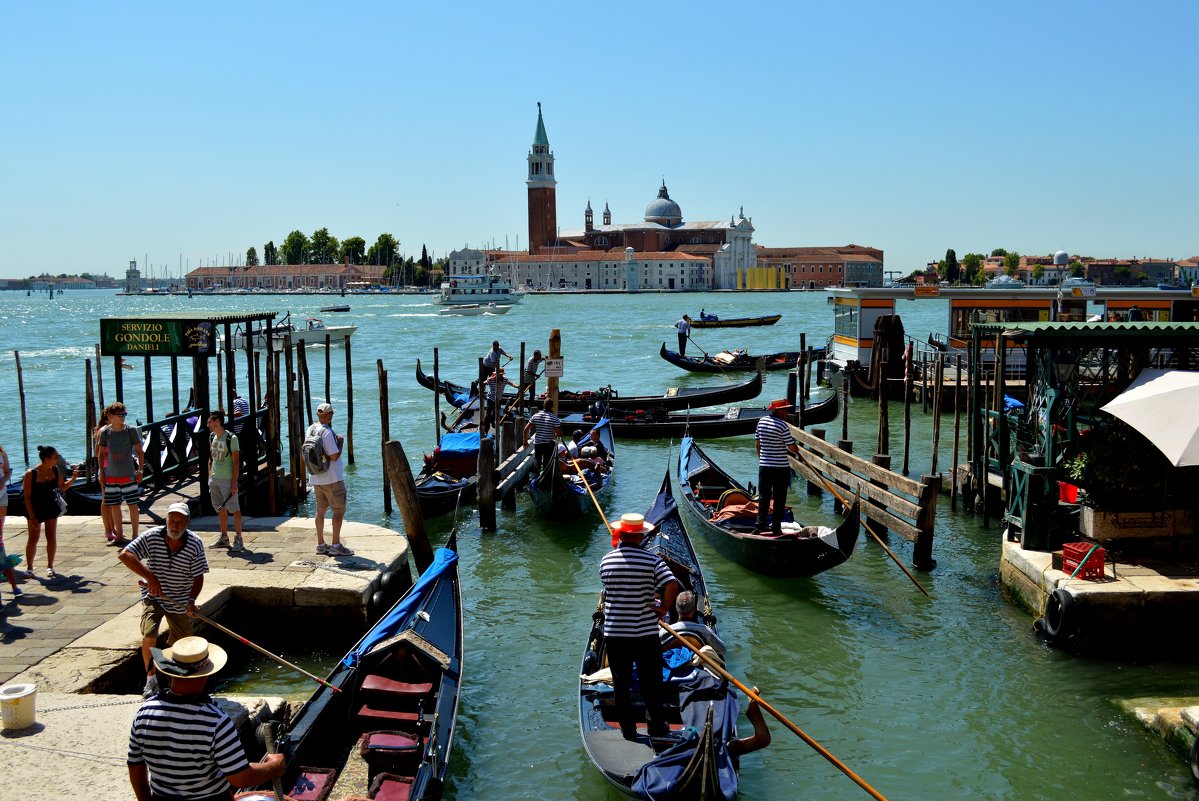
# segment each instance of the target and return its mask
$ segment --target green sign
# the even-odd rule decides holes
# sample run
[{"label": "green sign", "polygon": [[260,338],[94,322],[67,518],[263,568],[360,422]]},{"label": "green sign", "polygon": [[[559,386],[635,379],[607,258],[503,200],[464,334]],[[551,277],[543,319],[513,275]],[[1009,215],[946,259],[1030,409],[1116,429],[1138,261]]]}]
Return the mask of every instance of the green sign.
[{"label": "green sign", "polygon": [[210,357],[217,355],[217,340],[215,325],[208,320],[196,319],[101,319],[100,338],[102,356],[177,356]]}]

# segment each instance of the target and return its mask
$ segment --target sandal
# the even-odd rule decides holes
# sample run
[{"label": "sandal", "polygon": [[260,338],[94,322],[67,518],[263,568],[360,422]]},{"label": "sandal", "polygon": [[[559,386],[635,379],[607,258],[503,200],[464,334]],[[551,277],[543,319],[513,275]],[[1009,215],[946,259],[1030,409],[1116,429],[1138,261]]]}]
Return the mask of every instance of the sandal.
[{"label": "sandal", "polygon": [[46,578],[49,580],[53,580],[59,577],[53,567],[47,569],[46,574]]}]

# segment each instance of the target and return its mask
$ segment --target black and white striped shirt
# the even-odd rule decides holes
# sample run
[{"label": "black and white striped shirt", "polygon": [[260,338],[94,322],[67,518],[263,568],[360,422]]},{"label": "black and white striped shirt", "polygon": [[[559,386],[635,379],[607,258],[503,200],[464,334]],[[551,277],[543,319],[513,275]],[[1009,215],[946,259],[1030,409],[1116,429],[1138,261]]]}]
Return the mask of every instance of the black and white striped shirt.
[{"label": "black and white striped shirt", "polygon": [[[182,614],[186,612],[193,580],[209,571],[202,540],[189,530],[184,531],[182,547],[172,553],[168,545],[165,526],[156,526],[143,533],[127,546],[127,550],[144,562],[161,584],[163,596],[153,598],[168,612]],[[151,599],[147,588],[144,584],[140,593],[143,600]]]},{"label": "black and white striped shirt", "polygon": [[142,705],[136,714],[131,727],[127,761],[130,765],[145,764],[149,769],[151,790],[154,794],[176,798],[200,798],[229,792],[230,786],[226,778],[247,768],[249,764],[235,727],[229,717],[207,696],[182,697],[164,693]]},{"label": "black and white striped shirt", "polygon": [[786,421],[770,416],[759,419],[756,429],[756,435],[759,446],[759,467],[789,467],[788,454],[788,447],[795,443]]},{"label": "black and white striped shirt", "polygon": [[637,637],[653,635],[658,631],[657,617],[651,607],[655,593],[675,578],[662,558],[640,547],[623,544],[603,557],[600,566],[600,576],[604,586],[604,616],[603,631],[605,636],[624,637]]},{"label": "black and white striped shirt", "polygon": [[531,416],[530,421],[534,427],[534,435],[533,440],[534,444],[545,444],[554,442],[557,437],[557,432],[561,427],[560,419],[550,410],[544,409]]}]

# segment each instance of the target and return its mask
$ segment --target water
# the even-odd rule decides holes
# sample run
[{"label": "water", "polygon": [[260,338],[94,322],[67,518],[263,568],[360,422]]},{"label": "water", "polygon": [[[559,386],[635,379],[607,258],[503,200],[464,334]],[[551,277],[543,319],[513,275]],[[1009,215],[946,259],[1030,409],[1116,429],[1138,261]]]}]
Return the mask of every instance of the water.
[{"label": "water", "polygon": [[[877,546],[862,541],[849,563],[809,581],[769,580],[720,559],[701,537],[696,541],[734,673],[759,686],[765,698],[891,800],[942,799],[1199,799],[1184,762],[1114,706],[1117,699],[1194,693],[1199,670],[1189,665],[1080,658],[1045,647],[1031,631],[1031,618],[1002,598],[997,582],[999,532],[981,529],[973,517],[949,513],[947,500],[940,508],[934,552],[938,569],[918,576],[934,598],[926,600]],[[550,526],[537,518],[522,495],[515,513],[498,512],[499,532],[480,535],[474,513],[463,513],[459,538],[466,623],[465,679],[448,799],[613,799],[618,797],[589,767],[577,734],[575,688],[582,647],[599,587],[595,569],[609,542],[597,522]],[[662,340],[674,347],[673,321],[702,305],[723,315],[785,314],[774,328],[695,332],[694,339],[709,352],[735,345],[757,352],[797,348],[800,331],[820,345],[831,330],[832,313],[822,293],[756,294],[529,297],[505,317],[442,318],[420,297],[347,296],[352,312],[325,317],[359,325],[353,339],[356,465],[348,469],[350,518],[400,528],[382,512],[376,358],[390,371],[391,429],[414,461],[434,442],[431,395],[411,378],[417,356],[428,364],[437,345],[446,377],[466,382],[493,337],[515,354],[521,338],[544,350],[550,328],[561,328],[568,389],[611,384],[626,393],[719,382],[721,377],[684,375],[656,355]],[[83,361],[98,339],[98,317],[171,311],[280,310],[304,316],[329,303],[329,297],[119,298],[105,292],[79,292],[54,300],[0,292],[0,342],[22,351],[32,444],[54,443],[71,458],[83,452]],[[743,760],[743,799],[853,799],[867,796],[781,725],[771,722],[774,745]],[[606,504],[608,514],[645,510],[677,453],[667,442],[617,442],[620,464]],[[705,442],[704,449],[743,480],[755,477],[752,437]],[[912,335],[945,328],[945,301],[926,300],[898,305]],[[306,693],[304,681],[251,666],[237,685],[273,692]],[[20,465],[20,424],[15,380],[0,388],[7,410],[4,445]],[[931,419],[914,410],[912,473],[929,470]],[[875,436],[875,405],[858,402],[851,407],[850,435],[865,451]],[[831,520],[830,501],[808,500],[797,483],[791,496],[799,517],[819,523]],[[340,431],[345,429],[344,355],[335,348],[332,393]],[[144,415],[141,365],[125,374],[126,401],[135,417]],[[170,397],[168,364],[157,363],[156,411],[166,410]],[[310,352],[313,388],[323,394],[324,362],[320,348]],[[942,470],[950,464],[952,422],[943,424]],[[453,522],[448,517],[431,523],[433,541],[443,542]],[[893,534],[890,545],[909,563],[912,545]],[[893,453],[899,454],[900,410],[892,408]],[[770,377],[766,398],[783,395],[785,379]],[[111,359],[104,361],[106,400],[112,395]]]}]

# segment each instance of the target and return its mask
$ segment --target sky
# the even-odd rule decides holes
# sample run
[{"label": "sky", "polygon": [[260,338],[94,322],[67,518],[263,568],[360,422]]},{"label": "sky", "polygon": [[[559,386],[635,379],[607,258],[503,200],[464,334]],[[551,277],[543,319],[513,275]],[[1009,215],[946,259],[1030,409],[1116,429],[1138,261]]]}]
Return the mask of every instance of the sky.
[{"label": "sky", "polygon": [[395,235],[405,256],[490,244],[527,247],[527,161],[540,101],[556,162],[558,225],[577,230],[589,199],[598,221],[606,201],[616,223],[638,222],[664,179],[685,220],[723,220],[743,209],[765,247],[865,244],[884,249],[887,270],[910,271],[954,248],[959,256],[1001,247],[1023,253],[1182,259],[1199,255],[1199,64],[1192,44],[1199,18],[1197,2],[1097,2],[585,3],[10,3],[4,5],[0,50],[4,111],[0,134],[0,277],[87,272],[120,276],[133,258],[157,275],[244,259],[247,248],[325,227],[336,237]]}]

